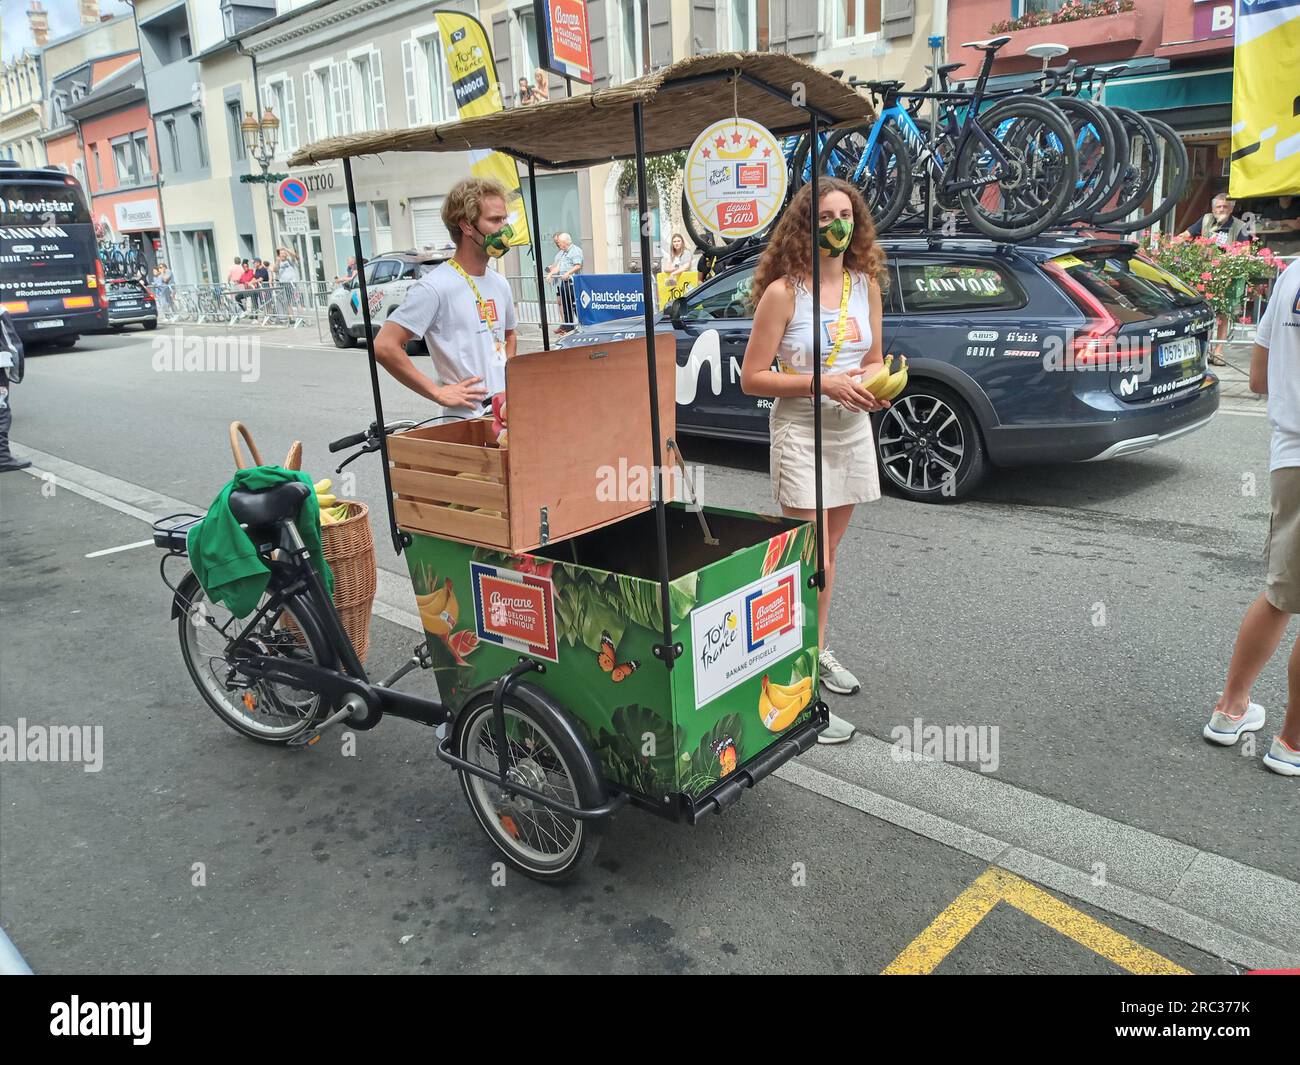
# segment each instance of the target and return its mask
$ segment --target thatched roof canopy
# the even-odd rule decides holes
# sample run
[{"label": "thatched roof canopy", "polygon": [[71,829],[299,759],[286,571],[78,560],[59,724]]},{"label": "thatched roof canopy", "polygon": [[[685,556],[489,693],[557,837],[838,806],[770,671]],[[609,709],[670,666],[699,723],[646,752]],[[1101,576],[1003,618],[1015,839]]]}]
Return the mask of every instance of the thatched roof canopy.
[{"label": "thatched roof canopy", "polygon": [[704,128],[732,113],[734,83],[716,75],[739,71],[742,77],[735,83],[735,105],[740,116],[757,121],[777,135],[807,129],[809,112],[793,102],[798,95],[825,125],[867,124],[875,118],[870,104],[861,94],[811,64],[786,54],[748,52],[695,56],[620,86],[456,122],[339,136],[321,140],[295,151],[288,163],[297,166],[392,151],[444,152],[495,149],[552,169],[593,165],[635,155],[633,105],[639,101],[643,106],[645,151],[651,155],[689,147]]}]

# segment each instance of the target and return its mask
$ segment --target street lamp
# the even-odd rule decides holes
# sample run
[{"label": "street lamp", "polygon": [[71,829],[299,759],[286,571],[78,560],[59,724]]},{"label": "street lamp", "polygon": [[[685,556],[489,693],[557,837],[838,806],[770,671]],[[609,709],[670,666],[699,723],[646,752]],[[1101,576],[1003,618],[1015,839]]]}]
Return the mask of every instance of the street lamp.
[{"label": "street lamp", "polygon": [[261,178],[265,191],[272,244],[273,262],[278,242],[271,196],[271,179],[268,175],[269,167],[277,149],[280,121],[268,105],[260,121],[250,111],[246,111],[244,120],[240,124],[241,137],[247,155],[257,162],[262,172]]}]

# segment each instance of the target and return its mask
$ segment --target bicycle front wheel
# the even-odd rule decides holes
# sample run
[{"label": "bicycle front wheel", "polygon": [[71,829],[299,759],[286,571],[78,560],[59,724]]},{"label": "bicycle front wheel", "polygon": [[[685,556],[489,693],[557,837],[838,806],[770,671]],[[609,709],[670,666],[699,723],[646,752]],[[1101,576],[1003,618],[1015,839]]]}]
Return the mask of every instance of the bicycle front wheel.
[{"label": "bicycle front wheel", "polygon": [[1145,211],[1146,203],[1138,207],[1139,214],[1113,223],[1110,228],[1126,233],[1143,229],[1166,217],[1177,205],[1186,189],[1190,176],[1189,159],[1186,146],[1172,127],[1160,120],[1145,116],[1154,134],[1151,151],[1154,172],[1153,191],[1148,201],[1150,205]]},{"label": "bicycle front wheel", "polygon": [[[988,141],[974,134],[966,139],[956,163],[957,182],[973,185],[959,190],[957,195],[970,222],[985,235],[997,240],[1014,241],[1034,236],[1057,222],[1073,197],[1078,173],[1073,129],[1060,111],[1046,102],[1029,98],[1014,98],[1001,101],[974,119]],[[988,142],[998,145],[996,152]]]},{"label": "bicycle front wheel", "polygon": [[833,176],[854,184],[863,195],[878,232],[882,232],[895,223],[910,199],[912,183],[912,160],[907,146],[897,131],[888,125],[883,125],[870,157],[865,157],[870,131],[868,127],[847,129],[834,132],[827,144],[826,153],[833,162]]}]

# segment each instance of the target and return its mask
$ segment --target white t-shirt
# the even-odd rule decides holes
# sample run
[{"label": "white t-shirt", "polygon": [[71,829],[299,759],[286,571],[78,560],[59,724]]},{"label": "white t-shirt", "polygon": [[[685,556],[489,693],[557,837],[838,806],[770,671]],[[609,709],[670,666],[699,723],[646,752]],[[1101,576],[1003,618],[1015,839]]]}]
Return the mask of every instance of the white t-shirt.
[{"label": "white t-shirt", "polygon": [[1268,349],[1268,413],[1272,429],[1270,470],[1300,466],[1300,260],[1291,263],[1278,279],[1257,328],[1256,343]]},{"label": "white t-shirt", "polygon": [[501,274],[489,268],[482,276],[470,275],[483,300],[494,305],[493,330],[479,313],[473,291],[469,284],[449,262],[443,262],[426,274],[410,288],[398,309],[388,319],[424,338],[433,361],[436,381],[440,384],[453,384],[471,377],[481,377],[489,396],[505,390],[505,332],[516,329],[517,319],[508,282]]}]

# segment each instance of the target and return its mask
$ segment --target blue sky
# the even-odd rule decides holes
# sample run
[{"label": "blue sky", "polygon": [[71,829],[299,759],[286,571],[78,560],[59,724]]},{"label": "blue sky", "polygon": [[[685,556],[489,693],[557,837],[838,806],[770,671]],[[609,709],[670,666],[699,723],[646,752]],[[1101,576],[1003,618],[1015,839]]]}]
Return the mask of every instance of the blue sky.
[{"label": "blue sky", "polygon": [[[0,0],[0,19],[1,27],[0,56],[7,61],[26,47],[33,47],[27,16],[30,0]],[[50,41],[79,29],[79,6],[76,0],[42,0],[42,4],[47,13],[50,31]],[[100,0],[101,14],[130,15],[132,8],[123,0]]]}]

